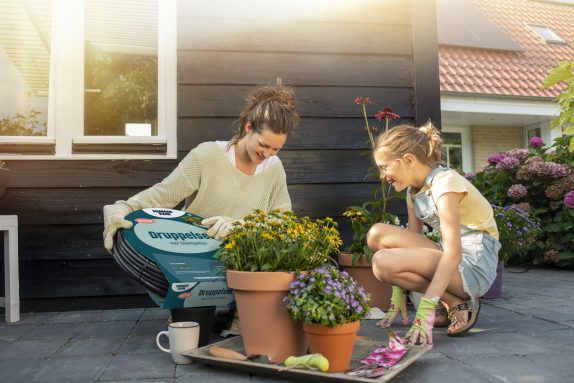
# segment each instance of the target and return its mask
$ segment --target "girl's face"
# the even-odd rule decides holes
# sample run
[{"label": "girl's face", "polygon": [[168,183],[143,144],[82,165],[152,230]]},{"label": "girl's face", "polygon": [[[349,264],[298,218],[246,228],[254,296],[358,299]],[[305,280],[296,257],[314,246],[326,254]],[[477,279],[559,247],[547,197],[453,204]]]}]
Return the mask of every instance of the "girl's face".
[{"label": "girl's face", "polygon": [[251,161],[256,164],[260,164],[267,158],[277,154],[284,145],[287,139],[287,134],[279,133],[279,134],[272,132],[269,128],[265,128],[258,134],[252,127],[250,123],[247,123],[245,127],[247,133],[245,137],[241,140],[244,141],[246,150]]},{"label": "girl's face", "polygon": [[404,166],[405,165],[402,158],[399,159],[395,157],[388,155],[384,149],[380,149],[375,152],[374,157],[375,161],[380,173],[380,179],[393,186],[394,189],[398,192],[403,190],[409,186],[411,186],[410,180]]}]

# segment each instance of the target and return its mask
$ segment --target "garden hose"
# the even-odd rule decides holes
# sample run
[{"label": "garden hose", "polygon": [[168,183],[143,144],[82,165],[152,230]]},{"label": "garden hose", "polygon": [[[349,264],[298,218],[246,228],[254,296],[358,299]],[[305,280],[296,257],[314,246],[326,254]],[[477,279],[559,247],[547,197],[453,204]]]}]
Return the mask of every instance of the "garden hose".
[{"label": "garden hose", "polygon": [[164,298],[167,294],[169,285],[167,280],[157,264],[136,251],[133,248],[126,240],[123,231],[125,229],[121,229],[116,233],[112,255],[116,261],[124,271],[136,278],[139,284]]}]

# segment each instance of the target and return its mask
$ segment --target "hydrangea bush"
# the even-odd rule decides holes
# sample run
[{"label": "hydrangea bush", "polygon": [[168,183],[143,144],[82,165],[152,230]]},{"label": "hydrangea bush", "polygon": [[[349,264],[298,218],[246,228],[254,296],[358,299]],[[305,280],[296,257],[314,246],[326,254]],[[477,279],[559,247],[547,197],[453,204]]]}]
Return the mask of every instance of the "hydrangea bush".
[{"label": "hydrangea bush", "polygon": [[573,135],[566,135],[555,139],[552,146],[546,146],[540,137],[533,137],[530,141],[527,149],[515,149],[491,155],[482,171],[467,177],[493,205],[502,206],[521,204],[539,220],[542,230],[540,240],[544,242],[532,259],[532,263],[554,263],[561,266],[574,266],[574,153],[568,150]]},{"label": "hydrangea bush", "polygon": [[312,270],[307,274],[300,275],[290,286],[290,293],[283,299],[287,309],[294,318],[298,320],[330,326],[337,326],[366,318],[370,308],[369,304],[370,298],[369,294],[361,287],[344,271],[340,271],[332,265],[318,267]]}]

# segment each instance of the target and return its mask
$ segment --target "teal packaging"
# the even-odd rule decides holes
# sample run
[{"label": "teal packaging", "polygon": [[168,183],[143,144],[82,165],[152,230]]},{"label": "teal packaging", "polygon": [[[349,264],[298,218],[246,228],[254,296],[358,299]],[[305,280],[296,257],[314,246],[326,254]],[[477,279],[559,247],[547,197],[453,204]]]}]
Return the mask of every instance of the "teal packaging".
[{"label": "teal packaging", "polygon": [[124,230],[125,239],[137,252],[157,264],[165,276],[169,284],[168,292],[166,297],[161,297],[156,294],[150,294],[160,307],[169,309],[189,307],[216,306],[228,305],[234,302],[232,291],[227,285],[226,276],[223,265],[214,258],[220,246],[221,242],[208,236],[206,227],[199,224],[203,218],[184,211],[162,208],[150,208],[131,212],[126,218],[134,223],[133,229]]}]

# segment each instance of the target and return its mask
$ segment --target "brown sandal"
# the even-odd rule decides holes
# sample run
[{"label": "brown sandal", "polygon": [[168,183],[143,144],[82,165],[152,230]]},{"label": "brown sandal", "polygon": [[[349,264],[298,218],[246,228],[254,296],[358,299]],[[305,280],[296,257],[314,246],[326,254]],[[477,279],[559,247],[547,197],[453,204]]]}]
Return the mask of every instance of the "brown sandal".
[{"label": "brown sandal", "polygon": [[[450,319],[451,323],[447,331],[447,335],[453,337],[459,336],[464,334],[468,332],[476,323],[480,309],[480,303],[477,298],[474,303],[470,301],[465,302],[451,307],[448,311],[448,318]],[[458,322],[456,317],[456,313],[461,311],[469,311],[469,315],[467,323],[462,327],[456,330],[451,330]]]},{"label": "brown sandal", "polygon": [[[445,306],[440,302],[439,302],[438,306],[435,311],[435,318],[434,327],[446,327],[450,325],[451,321],[449,317],[448,316],[448,312]],[[445,318],[441,320],[436,320],[439,316],[443,316]]]}]

